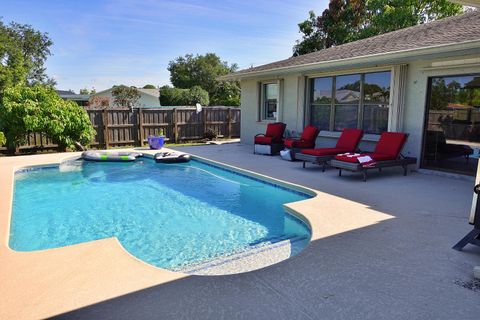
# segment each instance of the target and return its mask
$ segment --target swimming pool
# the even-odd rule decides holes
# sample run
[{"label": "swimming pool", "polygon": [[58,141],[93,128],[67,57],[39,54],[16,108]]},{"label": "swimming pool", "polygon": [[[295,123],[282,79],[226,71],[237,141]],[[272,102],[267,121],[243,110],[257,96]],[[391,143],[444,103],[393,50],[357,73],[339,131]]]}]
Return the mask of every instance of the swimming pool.
[{"label": "swimming pool", "polygon": [[238,253],[260,246],[285,241],[293,242],[291,255],[298,253],[309,243],[310,231],[304,222],[284,211],[282,204],[308,199],[309,195],[195,160],[185,164],[159,164],[150,159],[144,158],[130,163],[103,163],[76,161],[66,165],[20,170],[15,174],[14,195],[9,244],[12,249],[19,251],[33,251],[61,247],[116,236],[124,248],[137,258],[157,267],[175,270]]}]

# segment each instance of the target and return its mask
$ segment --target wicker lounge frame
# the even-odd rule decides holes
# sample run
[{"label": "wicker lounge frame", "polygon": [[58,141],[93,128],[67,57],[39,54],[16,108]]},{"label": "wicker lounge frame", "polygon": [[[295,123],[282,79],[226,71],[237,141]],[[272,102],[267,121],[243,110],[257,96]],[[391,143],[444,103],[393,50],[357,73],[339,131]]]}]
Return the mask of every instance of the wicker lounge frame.
[{"label": "wicker lounge frame", "polygon": [[359,163],[354,163],[348,162],[332,159],[330,162],[330,166],[340,169],[338,175],[341,176],[343,170],[354,172],[362,172],[363,176],[363,181],[367,182],[367,171],[373,169],[377,169],[380,171],[384,168],[401,166],[405,177],[407,174],[407,168],[409,164],[416,164],[417,159],[412,157],[406,157],[400,156],[399,158],[394,160],[390,160],[378,161],[374,165],[365,167]]},{"label": "wicker lounge frame", "polygon": [[306,169],[306,163],[308,162],[313,164],[322,165],[322,172],[324,172],[328,163],[328,161],[332,160],[335,156],[336,155],[313,156],[315,155],[304,154],[296,151],[295,155],[295,159],[303,161],[302,167]]}]

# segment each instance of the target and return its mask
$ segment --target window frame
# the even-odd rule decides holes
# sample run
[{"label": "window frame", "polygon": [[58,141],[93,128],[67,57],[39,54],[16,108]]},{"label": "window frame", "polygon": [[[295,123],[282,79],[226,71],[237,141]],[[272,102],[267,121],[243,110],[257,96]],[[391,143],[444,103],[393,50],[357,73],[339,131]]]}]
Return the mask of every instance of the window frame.
[{"label": "window frame", "polygon": [[[327,130],[323,129],[322,131],[333,132],[341,132],[336,130],[335,129],[335,118],[336,106],[335,99],[337,87],[337,77],[341,76],[356,75],[360,75],[360,95],[357,107],[357,121],[356,128],[363,129],[363,125],[364,109],[366,105],[380,105],[387,106],[389,110],[387,121],[387,131],[390,126],[390,113],[392,106],[392,93],[394,89],[393,84],[393,76],[394,72],[393,68],[384,68],[386,69],[370,70],[364,70],[357,72],[316,75],[307,77],[307,89],[306,104],[308,117],[306,122],[313,125],[312,122],[312,106],[326,106],[329,104],[321,104],[312,102],[313,87],[314,79],[319,78],[332,78],[332,93],[330,105],[330,112],[329,127]],[[365,103],[365,94],[364,90],[365,84],[365,74],[381,73],[385,72],[390,72],[390,88],[389,101],[384,103]],[[374,135],[378,135],[381,133],[367,133]],[[345,103],[340,103],[337,105],[342,105]]]},{"label": "window frame", "polygon": [[[278,81],[265,81],[260,83],[260,96],[259,117],[259,121],[272,122],[278,121],[279,115],[280,92],[280,85]],[[266,96],[267,92],[266,87],[267,89],[267,85],[277,85],[276,106],[275,111],[277,116],[270,118],[267,117],[267,110],[266,105],[267,101]]]}]

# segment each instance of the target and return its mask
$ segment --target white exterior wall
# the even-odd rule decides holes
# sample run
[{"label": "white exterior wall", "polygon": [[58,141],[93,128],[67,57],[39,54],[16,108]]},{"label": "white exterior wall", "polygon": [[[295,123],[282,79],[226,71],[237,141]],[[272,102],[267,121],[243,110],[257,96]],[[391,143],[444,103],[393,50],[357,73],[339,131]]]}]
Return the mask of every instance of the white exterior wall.
[{"label": "white exterior wall", "polygon": [[[402,127],[397,129],[409,133],[409,139],[402,153],[405,155],[417,157],[420,163],[427,96],[428,77],[435,76],[458,75],[463,74],[480,73],[480,58],[478,55],[461,57],[428,60],[405,63],[407,68],[403,115]],[[287,124],[287,129],[301,132],[305,124],[305,113],[307,109],[305,84],[305,77],[314,76],[326,76],[336,74],[331,72],[323,74],[317,72],[313,74],[291,74],[276,78],[284,81],[279,93],[280,105],[278,120]],[[268,121],[258,121],[260,104],[260,84],[264,79],[241,80],[241,106],[242,110],[241,125],[241,137],[242,143],[253,144],[255,134],[265,132]],[[327,147],[334,146],[340,133],[322,131],[317,141],[317,147]],[[360,145],[360,149],[366,151],[372,151],[379,136],[375,135],[366,135]],[[375,69],[360,69],[342,70],[340,74],[357,73],[361,72],[378,71],[379,67]],[[382,68],[388,71],[392,66]]]}]

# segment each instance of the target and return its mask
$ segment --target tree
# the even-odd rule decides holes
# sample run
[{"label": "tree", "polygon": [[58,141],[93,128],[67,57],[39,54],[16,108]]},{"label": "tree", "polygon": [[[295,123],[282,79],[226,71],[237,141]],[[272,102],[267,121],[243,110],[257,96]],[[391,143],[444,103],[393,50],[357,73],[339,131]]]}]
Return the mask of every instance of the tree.
[{"label": "tree", "polygon": [[[53,43],[47,34],[36,30],[30,25],[13,22],[7,25],[0,21],[0,57],[2,61],[6,60],[10,60],[10,53],[14,57],[8,67],[17,72],[23,70],[24,79],[16,82],[16,84],[26,81],[29,85],[42,84],[54,85],[55,81],[46,75],[46,69],[44,65],[47,58],[51,55],[50,48]],[[2,49],[8,52],[6,56]],[[12,43],[15,48],[11,47]]]},{"label": "tree", "polygon": [[[231,84],[227,87],[220,81],[216,79],[221,76],[233,72],[239,67],[235,64],[230,65],[225,61],[221,61],[220,57],[213,53],[208,53],[204,55],[196,55],[188,54],[183,57],[179,57],[169,63],[168,69],[170,73],[170,80],[174,87],[184,89],[188,89],[195,86],[199,86],[208,92],[211,101],[221,105],[225,101],[239,101],[239,97],[240,91],[238,82],[228,82]],[[238,97],[232,97],[232,95],[238,95]]]},{"label": "tree", "polygon": [[209,97],[207,92],[199,86],[195,86],[189,89],[172,88],[168,86],[164,86],[160,88],[160,102],[162,106],[192,106],[199,102],[202,105],[209,105]]},{"label": "tree", "polygon": [[96,92],[95,88],[93,88],[90,90],[86,89],[88,88],[82,88],[84,89],[80,89],[79,94],[84,95],[92,94],[90,95],[92,95],[96,93]]},{"label": "tree", "polygon": [[6,28],[0,20],[0,98],[5,88],[18,84],[22,84],[26,83],[28,71],[24,63],[24,58],[20,49],[9,35]]},{"label": "tree", "polygon": [[62,148],[70,147],[73,148],[77,142],[81,144],[87,144],[91,142],[95,133],[88,116],[85,110],[80,107],[73,101],[66,101],[59,97],[53,88],[39,85],[36,85],[31,87],[21,86],[10,87],[5,90],[0,105],[0,130],[4,132],[6,137],[7,146],[9,150],[13,150],[25,142],[26,135],[33,132],[40,132],[45,134]]},{"label": "tree", "polygon": [[155,86],[151,84],[148,84],[144,86],[143,89],[156,89],[156,87]]},{"label": "tree", "polygon": [[94,95],[89,98],[89,106],[94,108],[103,109],[108,108],[110,105],[110,98],[108,97],[96,96]]},{"label": "tree", "polygon": [[446,0],[368,0],[367,7],[364,16],[364,26],[357,35],[356,39],[360,39],[369,37],[428,22],[459,14],[463,12],[463,6],[452,3]]},{"label": "tree", "polygon": [[299,24],[299,32],[303,34],[302,39],[297,41],[293,48],[293,55],[295,56],[312,52],[353,41],[389,32],[461,13],[463,7],[457,4],[453,4],[446,0],[359,0],[331,0],[327,9],[323,11],[322,15],[316,18],[312,10],[309,14],[309,18]]},{"label": "tree", "polygon": [[198,103],[202,105],[209,105],[209,96],[208,92],[199,86],[194,86],[188,90],[185,95],[186,103],[185,105],[195,105]]},{"label": "tree", "polygon": [[2,146],[6,143],[6,139],[5,136],[3,132],[0,132],[0,146]]},{"label": "tree", "polygon": [[232,81],[219,81],[217,87],[215,95],[210,99],[210,105],[225,106],[240,106],[240,95],[241,91],[238,82]]},{"label": "tree", "polygon": [[137,88],[133,87],[129,87],[124,85],[120,85],[118,86],[114,86],[112,90],[113,102],[115,106],[133,108],[141,97],[140,93]]},{"label": "tree", "polygon": [[317,51],[325,48],[320,31],[317,24],[317,18],[314,11],[309,11],[309,18],[306,20],[298,24],[299,32],[303,34],[302,36],[302,40],[297,40],[295,45],[293,49],[293,55],[296,56]]}]

